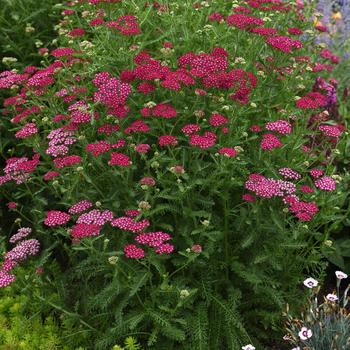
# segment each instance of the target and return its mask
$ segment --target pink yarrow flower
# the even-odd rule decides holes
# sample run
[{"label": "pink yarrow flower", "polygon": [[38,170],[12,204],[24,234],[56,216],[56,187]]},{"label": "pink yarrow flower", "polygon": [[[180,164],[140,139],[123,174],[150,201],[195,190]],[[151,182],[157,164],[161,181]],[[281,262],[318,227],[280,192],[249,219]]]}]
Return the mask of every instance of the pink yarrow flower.
[{"label": "pink yarrow flower", "polygon": [[336,188],[336,181],[330,177],[328,176],[324,176],[321,178],[316,180],[314,183],[316,187],[322,190],[329,191],[334,191]]},{"label": "pink yarrow flower", "polygon": [[47,213],[44,223],[47,226],[51,227],[55,226],[62,225],[66,224],[70,219],[70,215],[64,212],[56,210],[52,210],[48,212]]}]

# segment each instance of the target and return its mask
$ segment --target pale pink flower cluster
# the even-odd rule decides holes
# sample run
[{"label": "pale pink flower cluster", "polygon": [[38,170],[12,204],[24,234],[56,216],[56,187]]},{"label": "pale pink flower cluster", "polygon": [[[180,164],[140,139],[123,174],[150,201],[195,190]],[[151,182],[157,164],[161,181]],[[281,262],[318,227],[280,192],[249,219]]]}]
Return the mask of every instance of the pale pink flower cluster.
[{"label": "pale pink flower cluster", "polygon": [[9,241],[10,243],[14,243],[28,236],[32,231],[32,229],[27,227],[23,227],[23,228],[18,229],[17,233],[12,236]]},{"label": "pale pink flower cluster", "polygon": [[73,131],[68,131],[63,129],[63,128],[59,128],[51,131],[47,137],[50,141],[49,142],[49,146],[46,151],[46,154],[52,155],[54,157],[63,156],[67,154],[68,154],[69,148],[70,145],[74,144],[77,140],[74,136],[74,135]]},{"label": "pale pink flower cluster", "polygon": [[113,220],[113,214],[110,210],[106,210],[102,211],[97,209],[93,209],[93,210],[83,214],[78,218],[77,223],[80,224],[80,223],[91,224],[101,226],[105,225],[104,224]]},{"label": "pale pink flower cluster", "polygon": [[270,122],[266,123],[265,128],[270,131],[274,131],[278,133],[283,135],[288,134],[290,134],[292,130],[292,126],[291,125],[288,121],[284,120],[276,120],[278,121]]},{"label": "pale pink flower cluster", "polygon": [[336,181],[330,177],[328,176],[324,176],[321,178],[316,180],[314,183],[316,187],[322,190],[329,191],[334,191],[336,188]]}]

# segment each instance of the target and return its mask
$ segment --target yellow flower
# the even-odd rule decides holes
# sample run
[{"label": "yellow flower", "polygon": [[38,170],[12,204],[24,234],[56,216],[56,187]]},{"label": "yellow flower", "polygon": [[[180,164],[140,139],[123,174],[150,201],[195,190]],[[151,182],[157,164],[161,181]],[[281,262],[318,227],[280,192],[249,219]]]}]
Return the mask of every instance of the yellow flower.
[{"label": "yellow flower", "polygon": [[332,15],[332,19],[338,20],[342,19],[342,15],[341,12],[337,11],[339,12],[337,12]]}]

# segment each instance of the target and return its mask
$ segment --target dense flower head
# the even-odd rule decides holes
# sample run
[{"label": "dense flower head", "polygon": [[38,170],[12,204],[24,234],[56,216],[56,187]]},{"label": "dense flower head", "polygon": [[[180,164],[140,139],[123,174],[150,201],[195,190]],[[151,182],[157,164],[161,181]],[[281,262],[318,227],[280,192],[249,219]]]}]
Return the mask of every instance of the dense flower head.
[{"label": "dense flower head", "polygon": [[294,27],[290,28],[288,28],[288,33],[292,35],[302,35],[303,33],[303,31],[298,28]]},{"label": "dense flower head", "polygon": [[281,197],[292,194],[296,192],[296,186],[292,182],[267,178],[262,175],[253,173],[249,177],[245,184],[245,188],[255,193],[255,195],[261,197],[266,198]]},{"label": "dense flower head", "polygon": [[15,135],[16,138],[26,138],[36,134],[37,132],[38,134],[38,128],[37,128],[35,123],[27,123],[20,129],[22,130],[17,131]]},{"label": "dense flower head", "polygon": [[111,108],[117,108],[121,105],[125,104],[128,97],[131,92],[131,86],[127,83],[122,82],[117,78],[109,78],[108,81],[98,86],[98,91],[94,95],[94,101],[97,102],[99,101],[107,106]]},{"label": "dense flower head", "polygon": [[339,138],[342,133],[341,127],[340,129],[339,126],[338,126],[323,124],[324,125],[319,125],[318,129],[322,132],[325,136]]},{"label": "dense flower head", "polygon": [[60,173],[56,171],[50,171],[46,173],[43,177],[44,180],[47,181],[48,181],[56,177],[60,176]]},{"label": "dense flower head", "polygon": [[267,124],[265,126],[266,130],[278,132],[278,133],[283,135],[286,134],[290,134],[292,130],[292,126],[291,125],[288,121],[284,120],[277,120],[277,121],[265,123]]},{"label": "dense flower head", "polygon": [[281,168],[277,171],[286,179],[299,180],[301,177],[301,175],[297,172],[294,170],[290,168]]},{"label": "dense flower head", "polygon": [[155,251],[156,253],[161,255],[164,254],[169,254],[173,252],[174,250],[174,246],[168,243],[163,243],[165,244],[160,244],[160,245],[156,247]]},{"label": "dense flower head", "polygon": [[230,15],[227,19],[227,22],[229,26],[233,26],[233,25],[239,28],[240,29],[247,29],[256,26],[260,26],[264,25],[264,21],[261,19],[256,17],[243,14],[232,14],[234,15]]},{"label": "dense flower head", "polygon": [[201,128],[200,125],[196,124],[188,124],[184,126],[183,126],[181,130],[184,134],[189,135],[193,134],[199,131],[200,131]]},{"label": "dense flower head", "polygon": [[329,191],[334,191],[336,188],[336,181],[330,177],[328,176],[323,176],[323,177],[316,180],[315,181],[314,183],[316,187],[322,190]]},{"label": "dense flower head", "polygon": [[141,259],[145,257],[145,254],[143,249],[136,246],[137,245],[131,244],[129,244],[124,247],[124,253],[127,258],[136,259]]},{"label": "dense flower head", "polygon": [[13,283],[16,279],[16,276],[13,274],[6,272],[8,271],[0,270],[0,288],[3,288],[8,286]]},{"label": "dense flower head", "polygon": [[213,113],[210,118],[209,120],[209,124],[216,127],[224,125],[228,123],[229,121],[229,119],[220,114],[216,113]]},{"label": "dense flower head", "polygon": [[116,21],[111,21],[107,23],[106,22],[106,27],[116,29],[120,34],[125,35],[127,36],[140,34],[140,30],[136,17],[132,15],[122,15],[124,16],[119,16]]},{"label": "dense flower head", "polygon": [[209,148],[215,145],[217,137],[215,133],[206,131],[203,135],[194,134],[190,136],[190,140],[189,141],[190,145],[195,146],[199,148],[204,149]]},{"label": "dense flower head", "polygon": [[34,256],[38,253],[40,248],[40,244],[38,240],[34,239],[27,239],[29,240],[24,240],[20,242],[12,249],[5,254],[5,259],[6,259],[18,262],[22,261],[26,259],[30,256]]},{"label": "dense flower head", "polygon": [[77,155],[70,155],[68,156],[55,158],[53,161],[55,167],[58,168],[62,168],[72,166],[81,162],[81,157]]},{"label": "dense flower head", "polygon": [[300,220],[303,221],[310,221],[315,214],[320,210],[315,202],[294,201],[293,200],[290,204],[289,210]]},{"label": "dense flower head", "polygon": [[263,36],[270,36],[275,35],[279,32],[274,28],[258,27],[250,29],[250,32]]},{"label": "dense flower head", "polygon": [[82,200],[76,203],[68,209],[68,213],[73,214],[77,214],[82,212],[92,207],[94,205],[88,200]]},{"label": "dense flower head", "polygon": [[120,153],[114,152],[111,154],[111,158],[109,162],[109,165],[114,165],[121,166],[125,167],[130,165],[131,163],[130,159],[127,155]]},{"label": "dense flower head", "polygon": [[10,243],[14,243],[28,236],[32,231],[32,229],[28,227],[23,227],[19,229],[18,229],[17,233],[12,236],[9,241]]},{"label": "dense flower head", "polygon": [[272,134],[268,133],[263,135],[261,143],[261,148],[264,150],[272,151],[275,147],[276,148],[282,147],[282,144],[278,137]]},{"label": "dense flower head", "polygon": [[233,148],[227,147],[223,147],[218,150],[218,153],[223,155],[227,157],[235,157],[237,155],[237,151]]},{"label": "dense flower head", "polygon": [[137,152],[141,154],[144,154],[148,153],[148,152],[151,148],[152,147],[148,144],[139,144],[135,146],[136,153]]},{"label": "dense flower head", "polygon": [[90,224],[100,226],[102,226],[108,222],[111,222],[113,219],[113,213],[109,210],[104,210],[104,211],[96,209],[94,209],[86,213],[80,215],[76,222],[79,224],[83,223],[86,224]]},{"label": "dense flower head", "polygon": [[94,156],[99,156],[100,154],[108,152],[110,150],[111,146],[109,143],[103,140],[95,143],[91,143],[86,146],[86,151],[90,153]]},{"label": "dense flower head", "polygon": [[147,133],[150,129],[150,127],[142,120],[137,120],[133,122],[132,121],[131,125],[124,130],[125,134],[129,134],[138,132]]},{"label": "dense flower head", "polygon": [[315,169],[311,169],[309,172],[312,177],[317,178],[318,178],[324,174],[324,170],[317,168],[313,168]]},{"label": "dense flower head", "polygon": [[51,51],[51,55],[57,58],[59,57],[68,56],[72,55],[74,52],[75,51],[71,48],[67,47],[61,47],[63,48],[58,48]]},{"label": "dense flower head", "polygon": [[3,271],[7,271],[7,272],[12,270],[14,267],[18,266],[19,262],[14,260],[7,259],[6,258],[2,264],[1,268]]},{"label": "dense flower head", "polygon": [[138,210],[132,209],[128,209],[124,211],[125,215],[129,217],[138,217],[136,216],[140,215],[141,212]]},{"label": "dense flower head", "polygon": [[158,117],[162,117],[167,119],[176,117],[177,116],[177,112],[176,109],[169,104],[167,103],[160,103],[155,106],[152,111],[152,115]]},{"label": "dense flower head", "polygon": [[285,53],[289,53],[294,49],[299,49],[303,46],[301,42],[299,40],[295,40],[287,36],[271,36],[266,39],[266,42],[273,47]]},{"label": "dense flower head", "polygon": [[54,210],[52,210],[47,212],[44,224],[51,227],[55,226],[62,225],[66,224],[70,219],[70,215],[69,214],[62,211]]},{"label": "dense flower head", "polygon": [[5,71],[1,73],[0,74],[0,88],[4,89],[5,88],[9,88],[14,85],[16,84],[20,84],[24,82],[27,79],[28,75],[24,74],[19,74],[12,71]]},{"label": "dense flower head", "polygon": [[315,190],[311,187],[307,185],[301,185],[300,187],[300,191],[304,193],[313,193],[314,191]]},{"label": "dense flower head", "polygon": [[327,105],[327,97],[318,92],[310,92],[296,101],[296,106],[301,109],[316,109],[320,107],[323,107]]},{"label": "dense flower head", "polygon": [[83,223],[79,223],[72,227],[71,234],[71,236],[75,239],[80,239],[86,237],[94,236],[99,235],[101,227],[101,225]]},{"label": "dense flower head", "polygon": [[123,217],[116,218],[111,221],[111,225],[120,229],[123,230],[134,232],[134,233],[142,231],[150,225],[150,222],[146,219],[137,222],[133,219],[130,217],[125,217],[127,216]]},{"label": "dense flower head", "polygon": [[29,179],[29,174],[34,172],[40,162],[39,159],[39,155],[36,153],[30,161],[27,157],[20,157],[22,158],[14,157],[8,158],[6,161],[6,165],[4,169],[5,176],[1,177],[0,175],[0,184],[13,180],[18,184],[23,183]]},{"label": "dense flower head", "polygon": [[167,233],[163,233],[165,232],[157,231],[159,232],[149,232],[141,233],[135,237],[135,241],[139,243],[140,244],[147,245],[151,247],[158,247],[164,243],[166,241],[171,240],[171,236]]},{"label": "dense flower head", "polygon": [[159,137],[158,142],[161,147],[168,146],[175,146],[179,143],[178,142],[175,136],[169,135],[163,135]]}]

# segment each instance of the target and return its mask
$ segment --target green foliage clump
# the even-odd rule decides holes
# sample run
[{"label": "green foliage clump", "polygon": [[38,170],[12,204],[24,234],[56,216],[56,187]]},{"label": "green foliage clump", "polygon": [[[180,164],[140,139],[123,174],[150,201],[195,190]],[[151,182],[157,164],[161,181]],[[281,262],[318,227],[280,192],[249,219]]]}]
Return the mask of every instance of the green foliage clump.
[{"label": "green foliage clump", "polygon": [[0,298],[0,350],[48,350],[69,349],[63,345],[60,336],[60,329],[52,316],[48,316],[43,319],[39,313],[33,311],[26,310],[29,300],[27,296],[23,295],[16,295],[16,291],[11,288],[1,291]]}]

